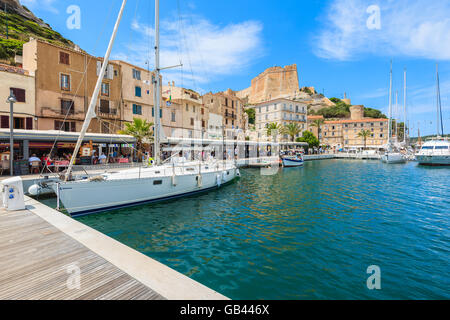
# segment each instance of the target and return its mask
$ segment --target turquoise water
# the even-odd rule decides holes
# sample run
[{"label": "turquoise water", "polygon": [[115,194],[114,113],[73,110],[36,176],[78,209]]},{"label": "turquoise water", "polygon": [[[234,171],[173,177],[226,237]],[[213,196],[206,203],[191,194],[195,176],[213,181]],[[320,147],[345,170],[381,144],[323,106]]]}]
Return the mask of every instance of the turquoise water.
[{"label": "turquoise water", "polygon": [[[215,191],[179,200],[125,209],[78,218],[84,223],[208,286],[234,299],[450,299],[449,262],[450,258],[450,168],[420,168],[415,162],[404,165],[389,165],[376,161],[325,160],[306,163],[304,168],[287,168],[272,176],[261,176],[258,169],[241,170],[242,178],[236,183]],[[366,268],[371,265],[378,265],[381,270],[381,290],[368,290]]]}]

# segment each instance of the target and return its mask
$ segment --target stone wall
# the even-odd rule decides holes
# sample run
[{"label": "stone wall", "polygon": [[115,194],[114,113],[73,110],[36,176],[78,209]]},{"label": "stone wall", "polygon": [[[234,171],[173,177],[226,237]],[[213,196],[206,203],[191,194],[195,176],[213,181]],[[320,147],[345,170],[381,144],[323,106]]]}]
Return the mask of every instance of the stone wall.
[{"label": "stone wall", "polygon": [[297,65],[293,65],[284,67],[272,67],[267,69],[251,81],[251,87],[243,90],[237,93],[237,96],[243,99],[247,97],[250,104],[254,104],[275,99],[280,97],[295,96],[299,91],[299,82],[298,78]]}]

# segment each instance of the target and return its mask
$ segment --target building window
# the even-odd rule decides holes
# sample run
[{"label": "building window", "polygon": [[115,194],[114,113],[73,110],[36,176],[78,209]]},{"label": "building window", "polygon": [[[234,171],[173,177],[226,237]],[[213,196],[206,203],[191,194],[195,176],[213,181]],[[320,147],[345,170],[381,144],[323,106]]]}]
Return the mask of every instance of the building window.
[{"label": "building window", "polygon": [[189,107],[187,103],[186,105],[186,111],[188,112],[189,111]]},{"label": "building window", "polygon": [[60,83],[62,91],[63,90],[70,91],[70,75],[62,74],[61,74],[61,80],[60,78],[61,83]]},{"label": "building window", "polygon": [[194,118],[190,118],[190,125],[193,126],[194,124]]},{"label": "building window", "polygon": [[74,102],[70,100],[61,100],[61,114],[64,115],[74,114]]},{"label": "building window", "polygon": [[132,70],[133,78],[133,79],[140,80],[141,80],[141,71],[134,69]]},{"label": "building window", "polygon": [[176,113],[173,111],[172,110],[171,116],[171,120],[172,122],[176,122]]},{"label": "building window", "polygon": [[383,134],[380,134],[380,138],[383,138]]},{"label": "building window", "polygon": [[228,106],[228,100],[229,99],[225,98],[225,106]]},{"label": "building window", "polygon": [[25,129],[25,119],[23,118],[16,118],[16,117],[13,119],[14,129]]},{"label": "building window", "polygon": [[63,64],[69,65],[70,63],[69,58],[69,54],[64,52],[60,52],[60,63]]},{"label": "building window", "polygon": [[109,114],[110,112],[110,102],[109,100],[105,100],[101,99],[100,102],[100,111],[101,113],[105,113]]},{"label": "building window", "polygon": [[106,122],[102,122],[101,129],[102,133],[109,134],[110,132],[110,123]]},{"label": "building window", "polygon": [[59,130],[67,132],[76,132],[76,122],[71,122],[57,121],[57,119],[54,123],[55,126],[54,129],[59,131]]},{"label": "building window", "polygon": [[17,102],[21,102],[25,103],[26,101],[26,91],[24,89],[16,88],[10,88],[10,91],[11,89],[13,93],[16,98]]},{"label": "building window", "polygon": [[141,97],[142,95],[142,91],[141,87],[137,86],[135,88],[135,96],[137,97]]},{"label": "building window", "polygon": [[109,83],[102,83],[101,90],[101,95],[104,96],[109,96],[110,92],[110,87]]},{"label": "building window", "polygon": [[201,115],[204,115],[204,108],[201,108]]},{"label": "building window", "polygon": [[133,104],[132,108],[133,114],[138,115],[142,115],[142,107],[141,105]]}]

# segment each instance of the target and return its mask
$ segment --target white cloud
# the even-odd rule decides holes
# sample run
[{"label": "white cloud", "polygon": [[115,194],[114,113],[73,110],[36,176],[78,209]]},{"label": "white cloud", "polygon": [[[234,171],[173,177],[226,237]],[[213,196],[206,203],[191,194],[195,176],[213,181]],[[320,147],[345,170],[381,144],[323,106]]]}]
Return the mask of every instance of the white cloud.
[{"label": "white cloud", "polygon": [[322,58],[342,60],[352,60],[363,54],[369,54],[385,56],[404,56],[440,60],[450,60],[450,9],[450,1],[411,0],[393,0],[377,1],[381,11],[381,30],[368,30],[367,21],[370,15],[366,11],[369,6],[374,4],[374,0],[333,0],[324,17],[324,25],[314,40],[315,54]]},{"label": "white cloud", "polygon": [[53,6],[53,3],[57,1],[55,0],[20,0],[21,4],[26,6],[30,9],[32,10],[37,8],[46,10],[56,14],[60,12]]},{"label": "white cloud", "polygon": [[[244,70],[257,58],[263,54],[262,41],[262,23],[255,21],[247,21],[223,26],[214,24],[202,17],[191,15],[182,16],[180,22],[176,19],[161,21],[161,67],[177,65],[183,62],[183,70],[177,69],[164,71],[164,82],[173,80],[179,83],[183,76],[183,84],[188,85],[198,91],[200,85],[224,76],[228,76]],[[136,20],[132,22],[131,28],[136,32],[127,48],[113,57],[123,59],[144,67],[146,61],[150,59],[150,66],[154,65],[153,53],[154,41],[154,28]]]}]

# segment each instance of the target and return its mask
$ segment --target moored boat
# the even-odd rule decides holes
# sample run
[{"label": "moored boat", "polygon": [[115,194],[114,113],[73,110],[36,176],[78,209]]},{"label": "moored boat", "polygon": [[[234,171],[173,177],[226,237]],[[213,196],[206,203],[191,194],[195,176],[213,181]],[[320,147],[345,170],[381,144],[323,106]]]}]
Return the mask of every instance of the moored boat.
[{"label": "moored boat", "polygon": [[450,166],[450,143],[447,138],[438,138],[425,142],[417,155],[416,153],[416,159],[420,165],[439,166]]},{"label": "moored boat", "polygon": [[284,167],[299,167],[304,165],[304,160],[302,155],[301,154],[297,154],[294,156],[282,156],[282,162]]}]

